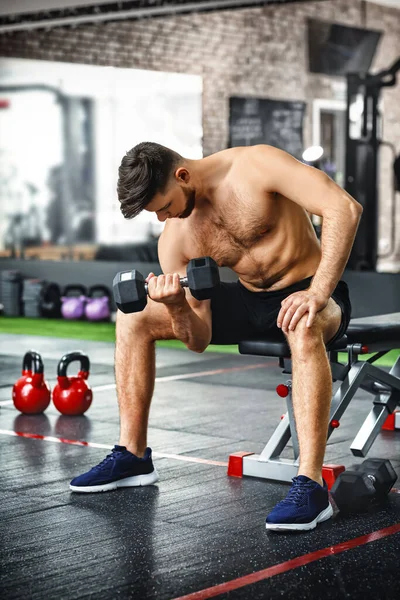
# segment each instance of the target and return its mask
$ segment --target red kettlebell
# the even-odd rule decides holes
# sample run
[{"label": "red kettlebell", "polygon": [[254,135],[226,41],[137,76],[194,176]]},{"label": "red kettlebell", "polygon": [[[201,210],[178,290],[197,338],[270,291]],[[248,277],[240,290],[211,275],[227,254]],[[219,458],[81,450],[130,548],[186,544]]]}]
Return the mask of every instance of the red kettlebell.
[{"label": "red kettlebell", "polygon": [[41,356],[36,351],[28,351],[24,356],[22,368],[22,376],[13,386],[12,396],[15,407],[22,413],[27,414],[39,414],[45,411],[49,404],[51,397],[51,393],[49,385],[44,379],[44,368]]},{"label": "red kettlebell", "polygon": [[[64,415],[82,415],[87,411],[92,402],[92,391],[86,381],[89,375],[90,362],[88,356],[79,351],[64,355],[61,359],[58,366],[57,377],[57,383],[53,391],[53,401],[55,406],[60,413]],[[70,364],[76,361],[80,361],[80,369],[77,376],[73,377],[67,377],[67,369]]]}]

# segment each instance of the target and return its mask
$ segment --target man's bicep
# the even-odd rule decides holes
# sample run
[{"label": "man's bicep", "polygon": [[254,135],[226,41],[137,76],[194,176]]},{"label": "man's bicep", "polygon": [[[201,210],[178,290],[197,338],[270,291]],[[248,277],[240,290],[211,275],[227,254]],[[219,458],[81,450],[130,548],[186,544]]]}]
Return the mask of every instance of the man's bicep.
[{"label": "man's bicep", "polygon": [[185,277],[188,260],[185,256],[181,246],[173,237],[164,230],[159,239],[158,244],[158,255],[159,261],[163,274],[174,273],[179,273],[180,277]]}]

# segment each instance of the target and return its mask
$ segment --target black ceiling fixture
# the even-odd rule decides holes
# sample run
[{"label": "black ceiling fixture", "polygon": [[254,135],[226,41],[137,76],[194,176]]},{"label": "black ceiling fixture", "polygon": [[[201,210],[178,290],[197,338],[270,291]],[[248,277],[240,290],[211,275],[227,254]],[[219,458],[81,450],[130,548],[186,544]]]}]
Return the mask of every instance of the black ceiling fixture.
[{"label": "black ceiling fixture", "polygon": [[31,29],[46,28],[61,26],[120,20],[162,17],[179,14],[240,9],[270,5],[274,4],[301,3],[309,0],[164,0],[122,0],[114,2],[95,4],[88,0],[88,5],[19,14],[12,14],[0,17],[0,33]]}]

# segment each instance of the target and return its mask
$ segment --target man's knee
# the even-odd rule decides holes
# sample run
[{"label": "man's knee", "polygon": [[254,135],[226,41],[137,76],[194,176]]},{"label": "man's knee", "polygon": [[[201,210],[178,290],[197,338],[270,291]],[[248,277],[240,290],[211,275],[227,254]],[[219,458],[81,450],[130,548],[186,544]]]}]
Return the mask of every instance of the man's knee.
[{"label": "man's knee", "polygon": [[141,331],[145,331],[144,324],[143,311],[139,312],[131,313],[124,313],[117,309],[116,322],[116,329],[117,335],[122,333],[132,335],[130,334],[135,334]]},{"label": "man's knee", "polygon": [[307,328],[308,312],[303,316],[298,323],[294,331],[290,331],[286,334],[287,340],[292,350],[306,351],[311,349],[322,342],[327,343],[337,332],[341,323],[341,310],[334,300],[330,299],[326,308],[322,311],[317,313],[311,326]]},{"label": "man's knee", "polygon": [[292,352],[308,353],[314,347],[321,344],[323,337],[323,323],[321,317],[317,314],[311,326],[307,327],[308,314],[305,314],[299,321],[293,331],[289,331],[286,335],[287,340]]}]

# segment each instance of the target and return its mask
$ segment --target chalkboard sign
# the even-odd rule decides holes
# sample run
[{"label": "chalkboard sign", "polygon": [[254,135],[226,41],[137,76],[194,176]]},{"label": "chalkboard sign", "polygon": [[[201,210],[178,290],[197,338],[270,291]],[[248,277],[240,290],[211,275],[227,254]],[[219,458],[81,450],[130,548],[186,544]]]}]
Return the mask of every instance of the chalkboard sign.
[{"label": "chalkboard sign", "polygon": [[244,146],[259,144],[267,144],[281,149],[300,159],[304,149],[303,140],[303,122],[305,103],[298,101],[293,102],[267,99],[230,97],[229,147]]}]

